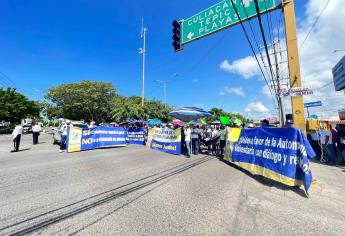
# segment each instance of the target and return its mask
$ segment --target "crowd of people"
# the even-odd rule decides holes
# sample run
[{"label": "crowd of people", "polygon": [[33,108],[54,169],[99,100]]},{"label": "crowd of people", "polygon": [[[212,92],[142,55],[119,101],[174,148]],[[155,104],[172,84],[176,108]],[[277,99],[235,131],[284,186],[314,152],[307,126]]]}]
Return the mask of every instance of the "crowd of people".
[{"label": "crowd of people", "polygon": [[225,126],[210,126],[190,125],[186,127],[182,127],[181,134],[181,153],[189,157],[193,154],[193,155],[197,155],[202,152],[201,146],[205,147],[208,154],[221,157],[224,153],[226,138],[225,136],[226,134]]},{"label": "crowd of people", "polygon": [[320,124],[320,130],[316,131],[312,131],[308,132],[308,139],[312,146],[316,154],[316,159],[321,162],[333,165],[340,164],[340,163],[345,164],[345,124],[337,124],[334,129],[332,125],[327,126],[326,124]]},{"label": "crowd of people", "polygon": [[[181,127],[181,154],[185,155],[188,157],[202,153],[216,156],[221,158],[224,154],[224,150],[226,143],[226,126],[222,125],[209,125],[192,124],[183,126],[175,125],[170,123],[166,124],[153,126],[174,129]],[[331,125],[321,124],[319,131],[309,131],[307,136],[316,154],[316,160],[330,164],[345,164],[345,124],[337,124],[334,129]],[[18,123],[17,123],[12,133],[12,137],[14,146],[12,152],[18,152],[23,131],[23,127]],[[60,128],[59,132],[61,133],[60,148],[60,152],[64,152],[66,148],[67,130],[70,127],[74,127],[70,121],[66,121]],[[147,123],[128,123],[121,125],[125,128],[138,128],[142,127],[145,128],[145,140],[147,139],[148,131],[150,127]],[[36,122],[32,129],[33,145],[38,144],[38,138],[42,127]],[[269,126],[268,121],[264,120],[261,123],[262,126]],[[91,128],[96,127],[96,122],[91,122],[88,127]],[[247,124],[246,128],[253,128],[255,127]],[[240,126],[244,127],[244,123]]]}]

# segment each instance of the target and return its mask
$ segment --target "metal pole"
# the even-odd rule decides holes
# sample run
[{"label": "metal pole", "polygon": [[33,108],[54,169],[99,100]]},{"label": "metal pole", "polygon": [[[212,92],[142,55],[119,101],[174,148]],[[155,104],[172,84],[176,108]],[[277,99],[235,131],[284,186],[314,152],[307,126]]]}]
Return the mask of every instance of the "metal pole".
[{"label": "metal pole", "polygon": [[[276,45],[278,44],[274,43],[273,46],[275,59],[276,71],[276,75],[278,90],[278,100],[277,98],[279,113],[281,127],[284,126],[285,122],[284,105],[282,99],[283,98],[279,95],[280,89],[281,91],[280,77],[279,64],[277,54]],[[279,44],[279,41],[278,42]]]},{"label": "metal pole", "polygon": [[[282,3],[284,13],[285,25],[286,39],[288,59],[288,63],[290,80],[290,87],[301,87],[302,83],[301,82],[300,69],[297,40],[296,23],[294,5],[294,0],[283,0],[283,5]],[[305,135],[306,133],[306,124],[305,120],[304,107],[303,96],[292,96],[291,98],[293,118],[295,127],[300,128]]]},{"label": "metal pole", "polygon": [[143,45],[142,54],[143,58],[142,61],[143,59],[142,70],[142,101],[141,105],[144,106],[145,92],[144,93],[145,87],[145,63],[146,47],[146,33],[147,29],[145,27],[143,30]]},{"label": "metal pole", "polygon": [[309,107],[307,107],[307,114],[308,118],[310,118]]}]

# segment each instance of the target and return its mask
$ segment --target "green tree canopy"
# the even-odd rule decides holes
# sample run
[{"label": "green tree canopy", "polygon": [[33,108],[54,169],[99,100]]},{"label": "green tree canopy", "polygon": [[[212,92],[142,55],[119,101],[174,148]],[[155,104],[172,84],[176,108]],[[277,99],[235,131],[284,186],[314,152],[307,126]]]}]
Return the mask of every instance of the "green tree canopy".
[{"label": "green tree canopy", "polygon": [[125,97],[119,95],[113,98],[112,105],[112,112],[111,112],[113,120],[119,122],[124,121],[129,118],[132,119],[144,119],[146,120],[150,118],[158,118],[164,121],[168,121],[168,114],[172,109],[171,107],[159,101],[155,100],[145,100],[145,104],[143,108],[141,105],[141,97],[137,96]]},{"label": "green tree canopy", "polygon": [[108,121],[111,119],[110,112],[111,111],[110,102],[116,95],[114,86],[108,82],[99,82],[84,80],[85,81],[67,84],[62,84],[58,86],[50,88],[45,97],[47,99],[52,103],[52,107],[47,106],[48,110],[56,109],[57,114],[49,113],[53,115],[61,115],[62,117],[74,120],[80,120],[102,122]]},{"label": "green tree canopy", "polygon": [[215,120],[219,120],[221,116],[228,116],[232,118],[232,117],[240,119],[244,121],[245,119],[245,118],[242,114],[229,112],[225,112],[223,109],[217,108],[213,108],[209,111],[212,115],[211,117],[207,117],[206,120],[209,124],[210,123]]},{"label": "green tree canopy", "polygon": [[15,88],[8,88],[6,89],[0,88],[0,120],[3,120],[13,122],[19,121],[22,119],[30,117],[31,118],[38,118],[39,114],[39,107],[37,103],[28,99],[27,97],[22,94],[17,92]]}]

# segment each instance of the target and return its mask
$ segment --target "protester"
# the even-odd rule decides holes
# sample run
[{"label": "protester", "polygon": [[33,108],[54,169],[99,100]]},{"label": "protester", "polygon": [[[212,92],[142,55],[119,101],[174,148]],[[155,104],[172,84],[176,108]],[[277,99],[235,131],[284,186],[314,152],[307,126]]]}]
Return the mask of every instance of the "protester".
[{"label": "protester", "polygon": [[343,165],[344,163],[345,165],[345,125],[337,125],[336,130],[337,128],[337,133],[336,137],[338,152],[341,157]]},{"label": "protester", "polygon": [[33,145],[39,144],[38,143],[38,136],[40,135],[41,127],[42,126],[38,125],[38,123],[34,123],[36,124],[32,127],[33,137]]},{"label": "protester", "polygon": [[187,154],[187,157],[190,157],[191,153],[191,135],[192,131],[191,130],[191,126],[187,127],[184,131],[184,137]]},{"label": "protester", "polygon": [[212,128],[212,136],[211,134],[212,142],[212,155],[216,156],[217,154],[217,146],[218,134],[218,130],[216,128]]},{"label": "protester", "polygon": [[333,148],[332,138],[332,134],[331,131],[327,130],[326,131],[326,126],[323,124],[320,125],[321,130],[319,131],[318,132],[319,139],[322,147],[322,151],[321,162],[326,162],[326,161],[331,164],[335,163],[336,162],[335,158],[335,154]]},{"label": "protester", "polygon": [[198,155],[199,153],[200,135],[201,131],[200,130],[198,127],[199,126],[194,126],[194,127],[191,131],[192,146],[193,152],[194,155]]},{"label": "protester", "polygon": [[221,130],[219,134],[220,144],[220,155],[223,156],[224,152],[224,150],[226,142],[226,130],[224,126],[223,127],[222,125]]},{"label": "protester", "polygon": [[70,121],[66,121],[66,123],[61,127],[60,131],[61,133],[60,148],[59,152],[61,153],[66,150],[67,133],[67,129],[71,127],[73,127],[73,126]]},{"label": "protester", "polygon": [[12,133],[12,138],[14,145],[14,149],[10,152],[18,152],[19,150],[20,143],[21,137],[23,130],[23,128],[19,122],[17,122],[15,128]]},{"label": "protester", "polygon": [[89,127],[90,128],[95,128],[96,126],[96,122],[92,121],[91,120]]},{"label": "protester", "polygon": [[270,126],[269,125],[269,121],[266,119],[262,120],[261,121],[261,126],[266,127]]},{"label": "protester", "polygon": [[336,156],[337,158],[337,153],[336,140],[337,132],[332,126],[331,124],[330,126],[330,130],[332,135],[332,140],[333,148],[335,155],[335,157],[337,160]]}]

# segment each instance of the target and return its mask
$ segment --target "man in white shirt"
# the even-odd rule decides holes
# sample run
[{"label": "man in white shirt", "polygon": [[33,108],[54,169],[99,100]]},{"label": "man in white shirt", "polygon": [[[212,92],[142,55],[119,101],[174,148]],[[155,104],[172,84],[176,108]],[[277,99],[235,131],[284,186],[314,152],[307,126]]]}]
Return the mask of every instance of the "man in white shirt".
[{"label": "man in white shirt", "polygon": [[212,141],[212,155],[216,156],[217,154],[217,142],[219,134],[218,135],[218,130],[216,128],[212,128],[212,137],[211,135]]},{"label": "man in white shirt", "polygon": [[222,126],[220,132],[219,131],[220,143],[220,152],[222,158],[223,155],[226,142],[226,130],[224,126]]},{"label": "man in white shirt", "polygon": [[326,129],[325,125],[321,125],[321,130],[317,132],[319,137],[320,143],[322,147],[322,156],[320,161],[322,162],[326,162],[326,161],[332,164],[336,162],[335,153],[333,148],[332,135],[331,131]]},{"label": "man in white shirt", "polygon": [[191,126],[187,127],[184,131],[185,138],[185,142],[187,149],[187,157],[189,158],[191,154]]},{"label": "man in white shirt", "polygon": [[90,128],[95,128],[96,126],[96,122],[92,121],[91,120],[89,127]]},{"label": "man in white shirt", "polygon": [[34,123],[36,124],[32,127],[33,137],[33,145],[39,144],[38,143],[38,137],[40,134],[41,129],[40,125],[37,124],[39,123]]},{"label": "man in white shirt", "polygon": [[61,153],[65,151],[66,149],[67,136],[67,132],[68,128],[73,127],[73,126],[70,121],[66,121],[66,123],[61,127],[60,132],[62,133],[61,136],[60,144],[60,148],[59,152]]},{"label": "man in white shirt", "polygon": [[21,137],[23,130],[22,125],[21,127],[20,123],[16,123],[15,129],[14,129],[12,133],[12,137],[14,145],[14,150],[10,151],[13,152],[18,152],[19,150],[20,143]]}]

